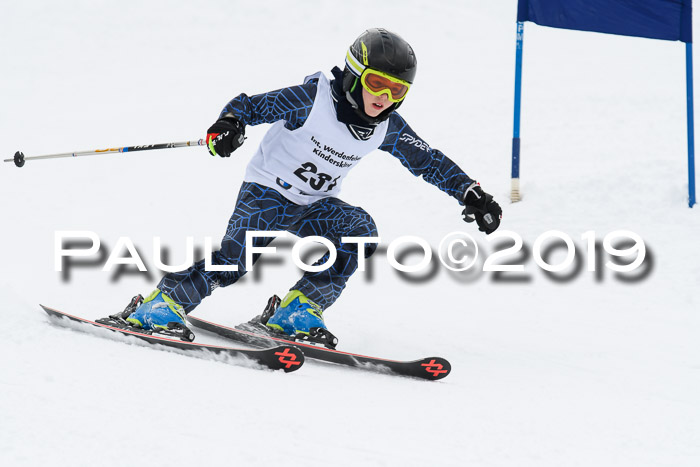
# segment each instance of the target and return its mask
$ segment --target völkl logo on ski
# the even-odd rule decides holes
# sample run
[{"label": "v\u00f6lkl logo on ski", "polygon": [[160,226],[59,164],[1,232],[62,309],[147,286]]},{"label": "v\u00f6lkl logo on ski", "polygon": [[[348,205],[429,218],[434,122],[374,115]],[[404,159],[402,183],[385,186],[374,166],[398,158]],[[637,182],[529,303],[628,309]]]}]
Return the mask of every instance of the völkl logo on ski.
[{"label": "v\u00f6lkl logo on ski", "polygon": [[283,352],[275,352],[275,355],[278,356],[278,360],[285,366],[285,368],[289,369],[295,366],[301,365],[302,362],[297,359],[297,355],[290,352],[290,348],[286,347]]},{"label": "v\u00f6lkl logo on ski", "polygon": [[441,363],[437,363],[434,359],[427,363],[422,363],[421,366],[425,367],[425,371],[429,373],[434,377],[438,377],[441,374],[448,372]]}]

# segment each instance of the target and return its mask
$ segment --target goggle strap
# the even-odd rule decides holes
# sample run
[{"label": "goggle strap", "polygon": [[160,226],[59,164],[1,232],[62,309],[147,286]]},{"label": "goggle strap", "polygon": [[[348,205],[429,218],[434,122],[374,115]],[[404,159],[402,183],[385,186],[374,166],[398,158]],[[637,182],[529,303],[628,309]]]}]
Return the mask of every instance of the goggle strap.
[{"label": "goggle strap", "polygon": [[348,68],[355,76],[360,77],[363,73],[366,67],[354,57],[351,50],[348,50],[346,57],[346,64]]}]

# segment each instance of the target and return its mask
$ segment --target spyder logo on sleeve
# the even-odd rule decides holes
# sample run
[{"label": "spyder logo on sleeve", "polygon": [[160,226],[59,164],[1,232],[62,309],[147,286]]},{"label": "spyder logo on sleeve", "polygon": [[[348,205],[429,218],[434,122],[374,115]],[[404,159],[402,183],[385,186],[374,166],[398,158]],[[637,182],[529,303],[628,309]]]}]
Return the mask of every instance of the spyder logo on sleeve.
[{"label": "spyder logo on sleeve", "polygon": [[423,141],[407,133],[404,133],[399,140],[417,148],[426,151],[430,151],[429,145]]}]

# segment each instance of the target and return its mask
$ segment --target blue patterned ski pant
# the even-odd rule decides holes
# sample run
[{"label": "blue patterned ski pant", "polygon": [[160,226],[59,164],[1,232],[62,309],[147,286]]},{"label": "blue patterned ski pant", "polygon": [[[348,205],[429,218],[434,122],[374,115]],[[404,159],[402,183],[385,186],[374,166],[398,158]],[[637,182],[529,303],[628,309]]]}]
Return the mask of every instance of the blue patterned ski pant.
[{"label": "blue patterned ski pant", "polygon": [[[212,253],[212,265],[238,265],[238,271],[206,271],[204,260],[199,261],[187,270],[168,274],[160,281],[158,288],[177,302],[189,313],[217,287],[223,287],[233,284],[246,273],[245,267],[246,249],[245,240],[247,231],[287,231],[300,237],[320,236],[332,241],[337,251],[337,257],[332,267],[320,272],[306,272],[292,288],[299,290],[325,310],[335,302],[345,287],[348,280],[358,267],[357,244],[341,244],[341,237],[366,237],[378,235],[375,223],[369,214],[361,208],[349,205],[337,198],[329,197],[304,206],[293,203],[285,198],[276,190],[259,184],[245,182],[242,186],[220,250]],[[274,238],[257,237],[252,240],[255,247],[264,247]],[[367,243],[364,248],[367,259],[376,249],[376,243]],[[314,264],[323,264],[328,258],[328,252]],[[257,253],[253,258],[254,263],[257,259]]]}]

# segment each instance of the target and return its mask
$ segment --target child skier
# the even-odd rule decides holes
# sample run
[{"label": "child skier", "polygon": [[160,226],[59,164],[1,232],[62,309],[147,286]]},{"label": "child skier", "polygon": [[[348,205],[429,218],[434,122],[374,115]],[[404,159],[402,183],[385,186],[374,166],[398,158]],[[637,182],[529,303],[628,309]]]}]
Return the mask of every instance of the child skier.
[{"label": "child skier", "polygon": [[[337,198],[344,176],[367,154],[376,149],[388,152],[410,171],[454,198],[465,207],[465,221],[476,220],[480,231],[491,234],[500,225],[501,207],[480,186],[439,150],[433,149],[420,139],[396,111],[403,102],[415,78],[417,62],[411,46],[398,35],[383,29],[370,29],[358,37],[347,52],[344,71],[335,66],[332,81],[320,72],[306,78],[303,84],[249,97],[244,93],[230,101],[208,131],[206,142],[212,156],[228,157],[243,144],[246,125],[272,124],[249,164],[220,250],[212,253],[212,265],[237,265],[237,272],[206,271],[204,259],[184,271],[165,275],[154,292],[142,301],[132,302],[127,321],[145,329],[166,328],[169,322],[185,323],[185,316],[216,288],[234,284],[245,272],[246,231],[287,231],[300,237],[321,236],[330,240],[337,249],[337,259],[330,268],[320,272],[307,272],[290,290],[265,325],[287,335],[308,334],[314,328],[327,329],[322,315],[338,298],[358,264],[356,244],[342,244],[341,237],[377,237],[375,222],[364,209],[346,203]],[[252,244],[257,247],[266,245],[273,239],[256,237]],[[376,244],[367,242],[364,247],[367,258],[375,251]],[[326,263],[328,253],[316,263]]]}]

